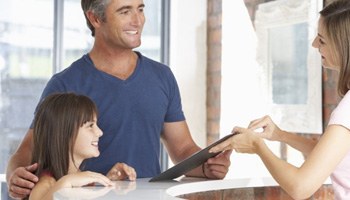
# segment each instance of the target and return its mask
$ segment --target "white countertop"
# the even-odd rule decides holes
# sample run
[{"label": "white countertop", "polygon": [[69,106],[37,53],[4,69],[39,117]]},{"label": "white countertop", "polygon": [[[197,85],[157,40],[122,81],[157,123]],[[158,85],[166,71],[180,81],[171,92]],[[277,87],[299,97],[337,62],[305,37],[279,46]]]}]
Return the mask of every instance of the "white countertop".
[{"label": "white countertop", "polygon": [[72,199],[76,200],[81,199],[99,199],[110,200],[114,199],[127,200],[133,200],[137,199],[148,200],[175,200],[182,199],[175,196],[177,196],[191,193],[215,190],[219,190],[236,188],[270,186],[275,186],[278,184],[271,178],[263,178],[241,179],[210,180],[196,178],[183,177],[173,181],[163,182],[148,182],[149,178],[139,179],[133,182],[129,181],[116,181],[115,186],[111,187],[96,186],[92,187],[65,188],[60,190],[54,194],[54,199],[59,200],[65,200]]}]

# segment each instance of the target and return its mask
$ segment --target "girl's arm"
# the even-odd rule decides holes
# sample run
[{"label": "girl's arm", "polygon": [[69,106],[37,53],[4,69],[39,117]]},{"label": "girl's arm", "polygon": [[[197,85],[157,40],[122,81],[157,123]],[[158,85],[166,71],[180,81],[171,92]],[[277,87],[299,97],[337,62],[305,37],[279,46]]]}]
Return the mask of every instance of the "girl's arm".
[{"label": "girl's arm", "polygon": [[99,183],[105,186],[110,186],[114,184],[105,176],[99,173],[87,171],[84,172],[79,172],[66,175],[61,178],[57,181],[52,177],[47,175],[40,177],[40,179],[33,189],[29,197],[29,200],[52,200],[54,192],[55,192],[62,188],[77,187],[83,186],[87,185],[91,183]]},{"label": "girl's arm", "polygon": [[50,197],[48,198],[46,194],[50,191],[50,187],[51,188],[55,185],[56,181],[53,177],[49,176],[42,176],[41,178],[40,176],[39,182],[37,182],[35,186],[32,190],[29,197],[29,200],[39,200],[47,198],[49,200],[53,199],[52,193]]}]

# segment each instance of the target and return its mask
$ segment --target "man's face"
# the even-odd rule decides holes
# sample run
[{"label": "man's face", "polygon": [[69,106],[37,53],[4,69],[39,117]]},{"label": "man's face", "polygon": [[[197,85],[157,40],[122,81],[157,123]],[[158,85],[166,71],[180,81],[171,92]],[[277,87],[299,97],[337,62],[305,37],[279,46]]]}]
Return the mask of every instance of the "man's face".
[{"label": "man's face", "polygon": [[106,20],[102,22],[98,30],[107,44],[115,46],[117,48],[128,49],[132,49],[141,46],[141,35],[145,21],[144,10],[144,5],[143,0],[111,0],[110,4],[106,7]]}]

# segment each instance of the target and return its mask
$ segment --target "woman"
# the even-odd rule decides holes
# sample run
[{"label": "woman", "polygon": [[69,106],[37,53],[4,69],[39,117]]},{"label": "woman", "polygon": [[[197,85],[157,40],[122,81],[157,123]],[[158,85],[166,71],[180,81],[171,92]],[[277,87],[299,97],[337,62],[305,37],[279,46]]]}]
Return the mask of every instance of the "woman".
[{"label": "woman", "polygon": [[[274,123],[269,116],[258,119],[251,122],[248,128],[234,127],[233,132],[241,133],[212,148],[210,152],[216,152],[222,150],[233,149],[241,153],[253,153],[259,156],[273,177],[290,196],[296,199],[304,199],[310,197],[324,182],[330,175],[336,199],[350,199],[350,91],[350,0],[338,0],[325,7],[320,13],[321,14],[318,25],[318,34],[312,43],[313,47],[318,48],[322,58],[322,66],[339,72],[338,91],[342,99],[330,117],[330,121],[324,133],[318,142],[313,141],[298,135],[279,129]],[[301,167],[296,167],[276,157],[265,144],[263,138],[274,141],[285,142],[308,156]],[[256,130],[262,128],[264,132],[257,132]]]}]

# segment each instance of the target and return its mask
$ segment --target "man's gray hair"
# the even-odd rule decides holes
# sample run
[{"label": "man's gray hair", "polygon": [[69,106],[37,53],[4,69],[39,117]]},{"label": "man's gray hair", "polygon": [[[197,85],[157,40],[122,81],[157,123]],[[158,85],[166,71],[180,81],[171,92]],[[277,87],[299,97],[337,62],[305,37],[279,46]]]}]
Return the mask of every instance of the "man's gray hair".
[{"label": "man's gray hair", "polygon": [[92,11],[101,21],[105,21],[106,19],[106,17],[105,12],[107,7],[111,0],[81,0],[81,6],[83,10],[86,21],[88,27],[91,31],[92,36],[95,36],[95,30],[93,26],[88,19],[86,14],[88,11]]}]

